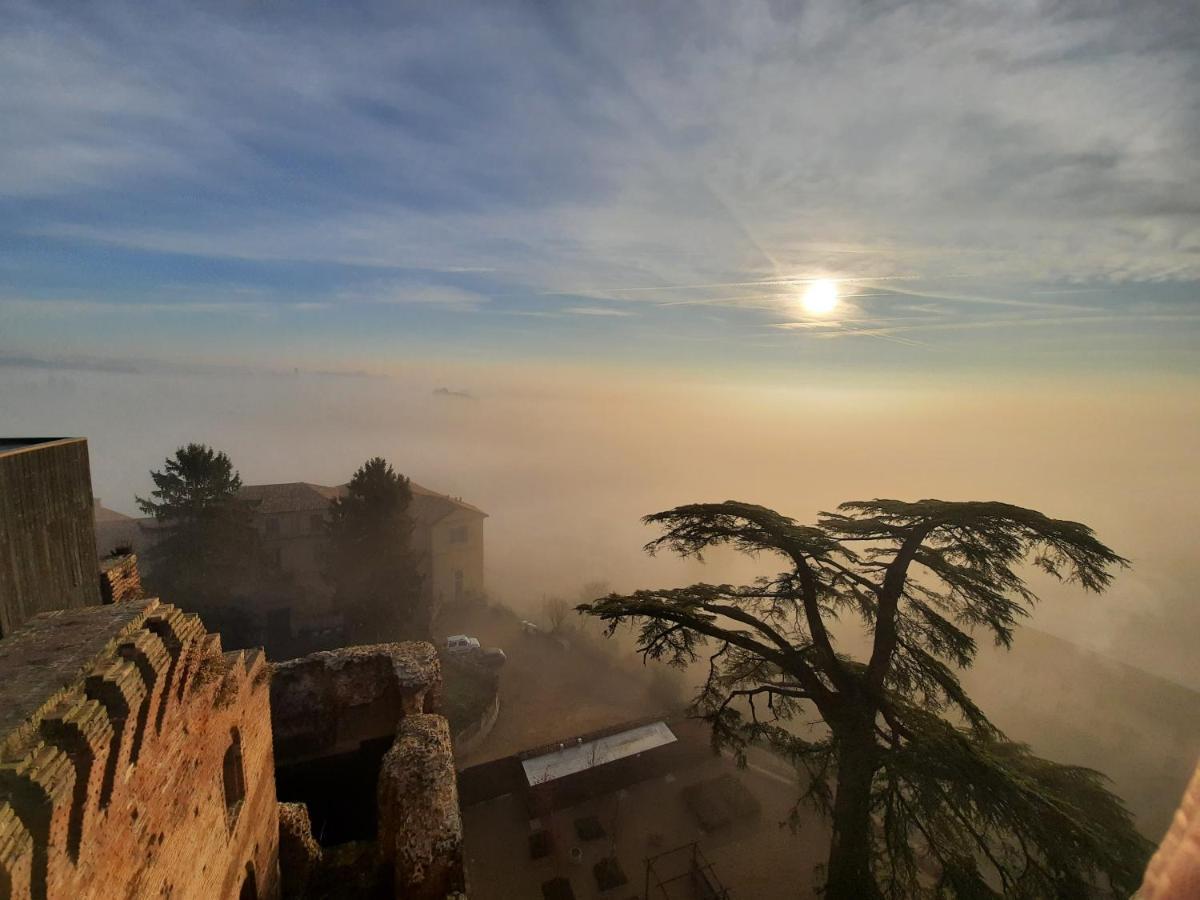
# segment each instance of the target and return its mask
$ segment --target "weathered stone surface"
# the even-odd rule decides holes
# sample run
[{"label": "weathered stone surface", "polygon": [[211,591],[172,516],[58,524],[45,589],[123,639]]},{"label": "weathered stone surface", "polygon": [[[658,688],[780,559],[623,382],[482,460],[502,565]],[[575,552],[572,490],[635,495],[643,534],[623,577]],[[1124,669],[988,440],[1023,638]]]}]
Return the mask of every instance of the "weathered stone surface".
[{"label": "weathered stone surface", "polygon": [[142,599],[145,595],[141,581],[137,555],[129,553],[104,558],[100,562],[100,588],[102,602],[106,604],[119,603]]},{"label": "weathered stone surface", "polygon": [[288,763],[355,750],[364,741],[394,734],[400,717],[433,709],[441,690],[441,671],[435,649],[426,642],[404,642],[350,647],[322,652],[276,664],[271,682],[271,707],[277,762]]},{"label": "weathered stone surface", "polygon": [[448,723],[442,716],[418,714],[405,717],[401,722],[395,742],[383,760],[378,783],[378,845],[381,858],[394,869],[395,896],[420,900],[440,899],[465,890],[462,842],[462,826]]},{"label": "weathered stone surface", "polygon": [[[0,642],[0,896],[23,900],[88,897],[103,900],[132,897],[221,898],[238,896],[247,878],[254,878],[257,897],[278,897],[278,836],[266,663],[261,653],[222,653],[219,638],[205,633],[197,618],[152,599],[51,613],[36,618]],[[219,677],[205,680],[196,673],[215,668]]]},{"label": "weathered stone surface", "polygon": [[320,865],[322,860],[322,850],[313,836],[307,807],[301,803],[278,803],[280,836],[279,854],[282,891],[285,898],[297,898],[305,896],[313,870]]}]

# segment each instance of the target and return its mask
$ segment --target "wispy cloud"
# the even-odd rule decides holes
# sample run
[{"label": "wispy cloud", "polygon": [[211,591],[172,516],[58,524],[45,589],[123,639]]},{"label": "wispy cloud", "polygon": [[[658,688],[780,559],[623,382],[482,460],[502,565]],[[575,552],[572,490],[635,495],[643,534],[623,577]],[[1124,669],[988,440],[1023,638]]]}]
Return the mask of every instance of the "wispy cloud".
[{"label": "wispy cloud", "polygon": [[606,307],[565,307],[562,312],[574,315],[601,317],[629,317],[637,315],[631,310]]},{"label": "wispy cloud", "polygon": [[[237,310],[334,305],[346,316],[370,316],[370,307],[491,312],[539,318],[689,315],[698,328],[712,308],[729,308],[734,326],[721,335],[748,340],[788,311],[798,288],[814,277],[838,277],[847,288],[857,325],[915,327],[899,296],[935,302],[947,325],[990,316],[989,307],[1083,315],[1112,310],[1116,295],[1055,297],[1050,291],[1105,285],[1134,294],[1159,284],[1200,283],[1200,113],[1193,88],[1200,29],[1189,0],[1151,0],[1134,8],[1086,3],[942,5],[819,0],[793,7],[760,0],[689,4],[685,10],[635,3],[608,9],[538,4],[394,10],[278,9],[113,3],[79,9],[13,1],[0,14],[0,202],[0,288],[23,294],[61,295],[63,269],[90,255],[98,300],[139,293],[143,312],[221,312],[225,298],[205,281],[250,279],[273,289]],[[9,315],[42,315],[51,307],[10,307]],[[196,297],[163,286],[191,279]]]},{"label": "wispy cloud", "polygon": [[435,307],[457,311],[473,311],[481,308],[489,302],[489,298],[477,292],[447,285],[420,283],[376,282],[363,285],[338,293],[338,299],[347,303],[375,303],[397,305],[415,305]]}]

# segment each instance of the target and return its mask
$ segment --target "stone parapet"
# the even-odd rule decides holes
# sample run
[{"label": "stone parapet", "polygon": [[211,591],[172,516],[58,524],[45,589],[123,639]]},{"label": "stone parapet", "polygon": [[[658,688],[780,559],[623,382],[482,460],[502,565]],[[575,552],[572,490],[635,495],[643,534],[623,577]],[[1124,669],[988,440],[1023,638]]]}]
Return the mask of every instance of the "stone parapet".
[{"label": "stone parapet", "polygon": [[363,741],[394,735],[401,717],[436,710],[441,690],[441,670],[435,649],[424,641],[355,646],[320,652],[274,665],[271,683],[271,709],[277,761],[284,764],[356,750]]},{"label": "stone parapet", "polygon": [[403,718],[393,745],[384,758],[378,780],[378,846],[382,861],[393,869],[395,896],[417,900],[439,900],[465,891],[461,820],[448,722],[439,715],[418,714]]}]

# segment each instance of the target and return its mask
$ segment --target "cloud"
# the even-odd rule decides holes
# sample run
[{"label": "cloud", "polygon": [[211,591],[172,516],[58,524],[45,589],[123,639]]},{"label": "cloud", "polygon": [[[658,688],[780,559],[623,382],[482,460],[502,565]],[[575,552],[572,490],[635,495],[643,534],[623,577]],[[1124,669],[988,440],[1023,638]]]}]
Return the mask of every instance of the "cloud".
[{"label": "cloud", "polygon": [[602,317],[625,317],[634,316],[637,314],[629,310],[604,307],[568,307],[563,309],[563,312],[575,315]]},{"label": "cloud", "polygon": [[[1143,285],[1200,282],[1200,96],[1194,91],[1200,32],[1187,0],[1152,0],[1135,8],[1080,2],[959,5],[815,1],[796,6],[746,0],[678,6],[626,3],[610,9],[528,6],[392,11],[278,10],[179,4],[154,11],[117,2],[81,12],[13,2],[0,15],[0,114],[13,126],[0,133],[0,202],[8,203],[0,238],[52,247],[93,248],[138,269],[148,256],[193,270],[198,257],[237,274],[303,279],[320,265],[338,271],[298,301],[346,305],[371,303],[542,316],[525,299],[563,293],[566,315],[629,313],[637,306],[730,308],[760,320],[777,318],[798,279],[832,275],[861,285],[863,311],[877,320],[895,317],[865,292],[892,288],[953,303],[942,312],[964,321],[987,312],[969,305],[1028,303],[1045,311],[1076,303],[1042,295],[997,301],[1039,283]],[[12,276],[17,289],[46,288],[47,273]]]},{"label": "cloud", "polygon": [[339,299],[351,303],[374,303],[398,305],[423,305],[458,311],[471,311],[480,309],[489,302],[489,298],[477,292],[448,285],[431,284],[395,283],[384,282],[364,285],[339,293]]}]

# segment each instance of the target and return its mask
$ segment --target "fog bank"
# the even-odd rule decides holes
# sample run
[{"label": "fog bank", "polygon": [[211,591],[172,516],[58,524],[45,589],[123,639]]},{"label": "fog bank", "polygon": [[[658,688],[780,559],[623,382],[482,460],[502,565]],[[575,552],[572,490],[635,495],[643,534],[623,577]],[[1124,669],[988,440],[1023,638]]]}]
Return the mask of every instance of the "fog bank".
[{"label": "fog bank", "polygon": [[390,378],[238,372],[84,372],[15,367],[0,371],[0,431],[9,434],[73,434],[89,438],[95,492],[111,508],[135,514],[134,495],[150,490],[149,470],[185,441],[204,441],[229,452],[246,483],[298,481],[341,484],[368,456],[384,455],[403,473],[431,488],[462,496],[487,511],[486,552],[490,594],[520,609],[534,609],[544,594],[574,594],[585,581],[604,580],[617,589],[746,578],[773,565],[717,553],[706,565],[645,556],[639,548],[653,535],[637,521],[644,514],[685,502],[736,499],[768,505],[804,521],[846,499],[880,497],[1003,500],[1087,523],[1134,564],[1102,598],[1050,584],[1032,621],[1039,627],[1198,689],[1192,642],[1200,623],[1192,589],[1197,573],[1193,519],[1200,489],[1193,448],[1200,444],[1200,391],[1184,379],[1080,385],[1067,381],[998,385],[929,382],[836,384],[813,378],[780,386],[641,377],[565,367],[518,368],[498,365],[469,367],[414,366]]}]

